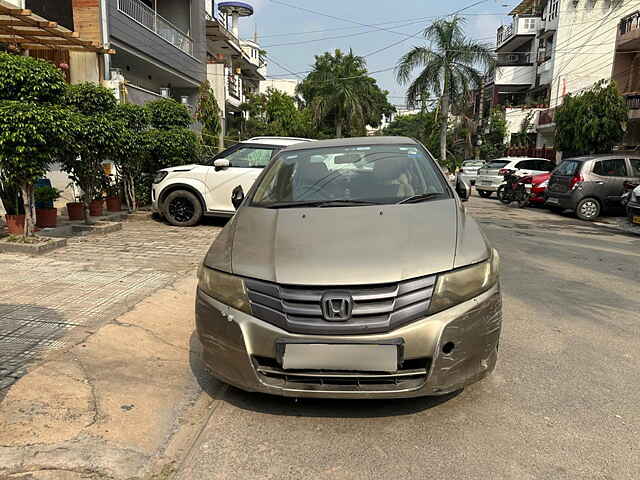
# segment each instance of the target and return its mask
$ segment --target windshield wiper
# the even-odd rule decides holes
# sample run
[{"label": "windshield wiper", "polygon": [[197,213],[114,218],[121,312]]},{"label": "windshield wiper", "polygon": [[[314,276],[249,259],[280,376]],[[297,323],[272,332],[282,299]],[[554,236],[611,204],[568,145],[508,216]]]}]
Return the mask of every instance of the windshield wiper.
[{"label": "windshield wiper", "polygon": [[426,193],[413,195],[397,202],[397,204],[417,203],[420,202],[443,196],[445,194],[441,193],[432,192],[430,193]]},{"label": "windshield wiper", "polygon": [[377,202],[359,200],[355,200],[341,199],[339,200],[327,200],[305,201],[277,202],[264,205],[258,205],[267,208],[277,209],[282,208],[293,208],[316,207],[330,207],[353,206],[363,206],[380,204]]}]

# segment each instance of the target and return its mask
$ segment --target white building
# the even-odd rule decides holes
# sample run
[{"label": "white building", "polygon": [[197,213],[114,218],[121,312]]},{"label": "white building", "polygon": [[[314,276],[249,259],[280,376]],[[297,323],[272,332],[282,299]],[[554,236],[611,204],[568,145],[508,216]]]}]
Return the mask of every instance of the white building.
[{"label": "white building", "polygon": [[293,97],[297,97],[296,89],[301,80],[298,79],[272,78],[268,78],[260,82],[259,89],[260,93],[266,93],[268,89],[274,89]]},{"label": "white building", "polygon": [[555,128],[554,117],[555,108],[562,103],[564,96],[570,93],[577,93],[592,86],[595,82],[612,77],[618,27],[621,20],[639,9],[640,1],[636,0],[524,0],[511,11],[512,22],[497,29],[496,48],[498,66],[493,82],[486,86],[484,116],[488,116],[492,107],[499,105],[505,107],[510,134],[519,132],[522,121],[528,111],[534,110],[538,147],[553,145]]}]

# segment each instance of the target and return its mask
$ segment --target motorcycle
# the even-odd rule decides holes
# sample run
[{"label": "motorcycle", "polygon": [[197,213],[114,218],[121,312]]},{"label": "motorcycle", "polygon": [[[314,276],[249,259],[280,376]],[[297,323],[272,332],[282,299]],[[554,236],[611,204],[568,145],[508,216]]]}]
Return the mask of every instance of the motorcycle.
[{"label": "motorcycle", "polygon": [[625,181],[623,185],[624,189],[624,192],[621,198],[621,202],[622,206],[626,208],[627,205],[631,198],[632,191],[637,187],[640,185],[639,183],[630,181]]},{"label": "motorcycle", "polygon": [[520,177],[516,175],[514,170],[506,170],[503,172],[504,178],[504,183],[497,189],[497,196],[500,201],[506,205],[516,201],[518,208],[523,208],[528,205],[531,192],[531,176]]}]

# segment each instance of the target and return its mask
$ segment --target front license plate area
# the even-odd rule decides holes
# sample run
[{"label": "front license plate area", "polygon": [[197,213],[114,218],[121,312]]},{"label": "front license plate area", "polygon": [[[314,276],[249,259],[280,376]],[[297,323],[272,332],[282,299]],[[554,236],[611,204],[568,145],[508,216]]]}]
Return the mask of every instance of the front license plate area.
[{"label": "front license plate area", "polygon": [[363,371],[396,372],[398,367],[398,345],[344,344],[287,343],[285,343],[282,361],[283,369],[320,370],[345,371]]}]

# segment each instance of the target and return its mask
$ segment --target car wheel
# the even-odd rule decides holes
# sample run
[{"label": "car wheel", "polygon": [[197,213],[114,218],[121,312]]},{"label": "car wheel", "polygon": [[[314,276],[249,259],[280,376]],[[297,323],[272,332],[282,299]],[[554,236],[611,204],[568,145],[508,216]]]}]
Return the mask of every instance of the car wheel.
[{"label": "car wheel", "polygon": [[183,190],[177,190],[168,194],[164,202],[164,213],[165,217],[170,224],[176,226],[182,226],[186,227],[196,225],[200,220],[202,216],[202,206],[198,198],[191,192]]},{"label": "car wheel", "polygon": [[477,190],[479,194],[482,198],[488,198],[491,196],[492,192],[490,191],[481,190]]},{"label": "car wheel", "polygon": [[576,208],[576,214],[579,219],[590,221],[596,219],[600,215],[601,207],[600,203],[597,199],[593,198],[585,198],[579,202]]}]

